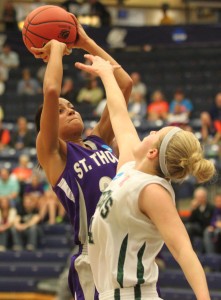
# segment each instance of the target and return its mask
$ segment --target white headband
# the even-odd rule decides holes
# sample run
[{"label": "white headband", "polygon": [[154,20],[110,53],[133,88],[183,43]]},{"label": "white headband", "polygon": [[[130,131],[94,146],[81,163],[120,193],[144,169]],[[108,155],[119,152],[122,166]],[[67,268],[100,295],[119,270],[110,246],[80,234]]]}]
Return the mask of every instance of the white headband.
[{"label": "white headband", "polygon": [[166,163],[166,161],[165,156],[168,144],[172,138],[177,132],[183,130],[175,126],[175,128],[171,129],[164,137],[161,144],[159,152],[159,162],[160,168],[162,172],[165,176],[165,177],[169,177],[170,175],[167,168]]}]

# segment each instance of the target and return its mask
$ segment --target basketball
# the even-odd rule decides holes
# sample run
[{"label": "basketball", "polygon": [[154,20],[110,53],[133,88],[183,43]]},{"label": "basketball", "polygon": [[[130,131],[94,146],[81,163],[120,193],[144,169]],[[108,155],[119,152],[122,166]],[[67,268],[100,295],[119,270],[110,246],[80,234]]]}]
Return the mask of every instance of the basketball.
[{"label": "basketball", "polygon": [[49,41],[53,39],[57,40],[64,43],[71,48],[74,44],[77,34],[77,26],[75,21],[71,15],[64,9],[58,6],[50,5],[45,5],[37,8],[30,12],[25,19],[24,24],[22,30],[22,37],[25,45],[30,52],[32,52],[30,48],[32,47],[41,48]]}]

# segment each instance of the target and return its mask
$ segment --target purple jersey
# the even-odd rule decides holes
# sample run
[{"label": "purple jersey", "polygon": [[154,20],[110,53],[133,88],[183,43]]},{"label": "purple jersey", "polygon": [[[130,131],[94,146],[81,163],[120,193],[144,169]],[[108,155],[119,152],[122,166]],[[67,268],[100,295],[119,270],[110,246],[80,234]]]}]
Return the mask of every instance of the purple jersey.
[{"label": "purple jersey", "polygon": [[[72,272],[72,278],[69,277],[69,284],[73,294],[74,293],[72,285],[73,279],[74,281],[75,289],[79,291],[79,280],[73,277],[75,270],[74,264],[76,259],[82,252],[82,245],[87,244],[88,227],[93,214],[102,192],[107,186],[115,175],[118,160],[109,146],[105,144],[103,140],[96,136],[90,136],[83,142],[90,148],[85,148],[70,142],[67,143],[67,161],[66,166],[57,183],[53,189],[56,194],[63,205],[69,217],[70,221],[74,227],[74,240],[76,244],[80,245],[80,251],[77,255],[73,257],[70,271]],[[78,299],[87,299],[83,296],[81,297],[77,292]]]}]

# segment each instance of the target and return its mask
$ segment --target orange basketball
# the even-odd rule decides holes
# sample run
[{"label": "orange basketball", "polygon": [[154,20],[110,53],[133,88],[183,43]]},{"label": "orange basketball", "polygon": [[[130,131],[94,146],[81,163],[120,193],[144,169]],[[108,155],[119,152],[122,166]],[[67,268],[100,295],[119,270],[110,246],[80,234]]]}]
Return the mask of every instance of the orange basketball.
[{"label": "orange basketball", "polygon": [[33,47],[42,48],[49,40],[55,39],[66,44],[71,47],[74,45],[76,39],[77,33],[77,26],[75,21],[71,15],[64,9],[58,6],[50,5],[45,5],[37,8],[28,14],[28,16],[26,17],[22,31],[22,35],[24,43],[29,51],[31,52],[30,48]]}]

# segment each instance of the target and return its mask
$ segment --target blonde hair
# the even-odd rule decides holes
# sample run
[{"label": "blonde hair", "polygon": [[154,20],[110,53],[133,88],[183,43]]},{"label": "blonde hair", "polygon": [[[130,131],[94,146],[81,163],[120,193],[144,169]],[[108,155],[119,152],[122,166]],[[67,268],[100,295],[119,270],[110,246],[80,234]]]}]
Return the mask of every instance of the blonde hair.
[{"label": "blonde hair", "polygon": [[[178,181],[182,182],[188,175],[193,175],[199,183],[205,182],[210,180],[214,176],[216,172],[214,164],[210,161],[204,158],[203,150],[198,140],[193,133],[185,130],[181,130],[176,132],[168,144],[165,155],[165,160],[169,176],[168,178],[174,181]],[[162,143],[163,137],[161,141]]]}]

